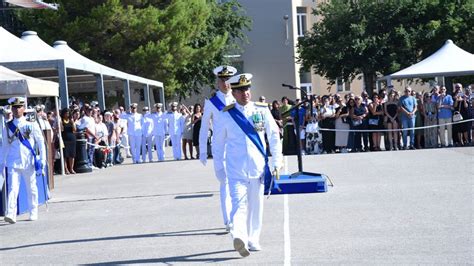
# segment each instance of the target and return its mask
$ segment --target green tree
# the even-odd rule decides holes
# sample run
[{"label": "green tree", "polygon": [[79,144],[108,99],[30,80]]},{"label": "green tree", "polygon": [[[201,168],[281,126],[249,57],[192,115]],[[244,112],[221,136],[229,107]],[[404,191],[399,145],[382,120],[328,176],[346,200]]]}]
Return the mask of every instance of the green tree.
[{"label": "green tree", "polygon": [[366,88],[371,93],[375,88],[375,81],[378,76],[392,73],[419,61],[432,53],[441,47],[447,39],[452,39],[458,46],[471,52],[474,50],[473,44],[474,12],[472,1],[467,0],[451,1],[447,0],[431,1],[411,1],[407,0],[397,1],[377,1],[365,0],[355,1],[333,0],[321,4],[314,10],[314,14],[322,18],[313,25],[312,30],[298,42],[299,61],[305,70],[312,70],[316,73],[329,79],[332,84],[340,77],[351,81],[359,75],[363,75]]},{"label": "green tree", "polygon": [[202,86],[211,84],[210,68],[224,61],[223,54],[232,47],[233,39],[245,39],[242,30],[249,26],[249,19],[243,15],[240,5],[235,1],[229,1],[224,4],[218,4],[210,0],[101,0],[57,0],[61,8],[56,12],[49,10],[39,11],[20,10],[19,15],[22,22],[30,29],[36,30],[43,39],[49,43],[58,39],[67,40],[70,46],[83,55],[109,66],[134,74],[162,81],[165,85],[167,97],[177,96],[184,97],[193,92],[199,92]]}]

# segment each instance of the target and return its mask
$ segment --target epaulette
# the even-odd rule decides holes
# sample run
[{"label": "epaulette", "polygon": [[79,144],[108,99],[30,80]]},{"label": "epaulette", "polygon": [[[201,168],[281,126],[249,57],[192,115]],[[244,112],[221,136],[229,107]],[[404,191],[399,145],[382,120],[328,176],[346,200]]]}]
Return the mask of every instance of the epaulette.
[{"label": "epaulette", "polygon": [[231,104],[226,106],[222,111],[225,112],[235,107],[235,103],[233,103]]},{"label": "epaulette", "polygon": [[263,107],[268,107],[268,103],[256,102],[254,102],[256,106]]}]

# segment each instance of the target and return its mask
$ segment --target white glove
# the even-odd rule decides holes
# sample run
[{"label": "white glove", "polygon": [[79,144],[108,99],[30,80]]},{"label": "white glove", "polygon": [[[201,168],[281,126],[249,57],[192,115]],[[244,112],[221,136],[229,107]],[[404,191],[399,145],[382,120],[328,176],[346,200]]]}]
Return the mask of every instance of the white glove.
[{"label": "white glove", "polygon": [[200,161],[205,167],[207,163],[207,154],[203,153],[202,152],[199,156]]}]

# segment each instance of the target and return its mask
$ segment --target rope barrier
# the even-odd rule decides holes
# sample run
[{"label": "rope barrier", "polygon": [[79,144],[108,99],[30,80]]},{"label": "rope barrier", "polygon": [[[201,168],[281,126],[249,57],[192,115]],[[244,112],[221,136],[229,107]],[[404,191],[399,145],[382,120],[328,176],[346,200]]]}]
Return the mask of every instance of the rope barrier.
[{"label": "rope barrier", "polygon": [[467,120],[463,120],[455,122],[446,123],[427,126],[417,127],[406,128],[392,129],[333,129],[323,128],[319,127],[319,123],[317,129],[319,131],[324,131],[345,132],[390,132],[405,131],[416,130],[432,128],[436,128],[448,125],[451,125],[465,123],[469,122],[474,121],[474,119],[465,119]]},{"label": "rope barrier", "polygon": [[[96,148],[109,148],[113,149],[119,146],[120,146],[127,149],[128,148],[130,148],[130,146],[126,146],[122,144],[122,142],[117,143],[116,145],[110,146],[99,145],[91,142],[86,142],[87,145],[92,146]],[[168,136],[165,136],[165,141],[169,140],[170,138],[169,134]],[[82,140],[77,140],[80,141],[88,141],[84,139]]]}]

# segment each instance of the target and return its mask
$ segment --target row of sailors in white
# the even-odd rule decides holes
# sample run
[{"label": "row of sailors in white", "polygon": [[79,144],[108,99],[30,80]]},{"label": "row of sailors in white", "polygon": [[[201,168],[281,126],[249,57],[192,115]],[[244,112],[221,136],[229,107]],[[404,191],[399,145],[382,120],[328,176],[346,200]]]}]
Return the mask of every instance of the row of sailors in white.
[{"label": "row of sailors in white", "polygon": [[181,142],[185,121],[185,117],[180,114],[177,110],[178,104],[174,101],[171,105],[171,112],[164,113],[162,110],[162,103],[155,104],[156,112],[149,113],[146,106],[143,114],[137,112],[137,104],[133,103],[130,107],[130,113],[125,113],[122,117],[127,123],[127,131],[133,163],[138,163],[145,162],[148,154],[148,161],[152,163],[153,159],[152,147],[156,145],[158,160],[164,161],[164,151],[166,135],[169,135],[172,143],[174,160],[181,160]]}]

